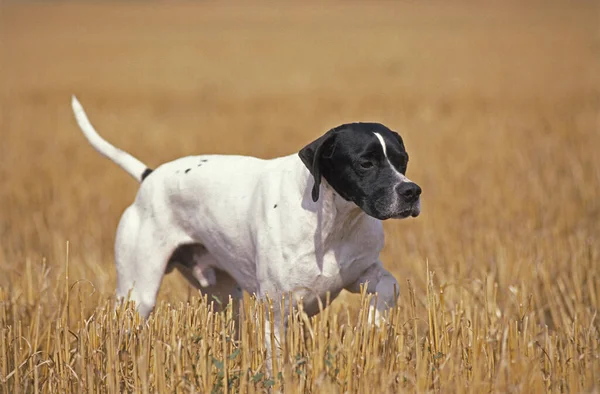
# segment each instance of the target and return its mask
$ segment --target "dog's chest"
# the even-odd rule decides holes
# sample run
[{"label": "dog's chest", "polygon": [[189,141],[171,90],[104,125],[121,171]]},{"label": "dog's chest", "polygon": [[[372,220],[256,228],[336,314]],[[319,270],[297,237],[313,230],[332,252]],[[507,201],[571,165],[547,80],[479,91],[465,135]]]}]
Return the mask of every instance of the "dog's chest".
[{"label": "dog's chest", "polygon": [[343,289],[356,281],[367,268],[378,260],[380,250],[383,246],[383,233],[379,225],[371,226],[366,223],[357,223],[360,225],[353,225],[349,224],[333,229],[325,239],[314,238],[314,244],[315,248],[312,253],[299,260],[293,261],[288,266],[289,271],[284,274],[285,280],[281,284],[285,291],[292,291],[303,298],[305,307],[310,309],[312,307],[317,308],[313,313],[318,311],[317,296],[323,300],[328,291],[331,295],[331,299],[335,298]]},{"label": "dog's chest", "polygon": [[339,249],[330,251],[324,255],[322,260],[316,264],[301,270],[296,277],[299,281],[298,286],[293,290],[296,297],[302,297],[305,311],[310,315],[314,314],[319,312],[319,298],[323,304],[329,292],[331,302],[337,297],[344,288],[355,282],[368,267],[372,261],[376,261],[376,256],[371,257],[366,254],[358,253],[353,253],[344,257]]},{"label": "dog's chest", "polygon": [[330,246],[325,252],[321,260],[318,253],[316,269],[313,270],[314,280],[312,284],[313,288],[327,290],[338,286],[342,288],[354,281],[365,269],[377,260],[380,249],[378,240],[374,239],[366,242],[360,239],[360,234],[345,234],[340,231],[338,240],[334,240]]}]

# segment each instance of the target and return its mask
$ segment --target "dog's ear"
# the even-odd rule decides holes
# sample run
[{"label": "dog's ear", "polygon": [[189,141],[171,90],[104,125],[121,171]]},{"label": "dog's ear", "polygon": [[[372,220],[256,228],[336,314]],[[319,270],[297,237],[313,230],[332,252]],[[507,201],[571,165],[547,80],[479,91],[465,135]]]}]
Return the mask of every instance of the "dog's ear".
[{"label": "dog's ear", "polygon": [[314,186],[312,190],[312,198],[315,203],[318,200],[321,181],[322,165],[322,159],[331,157],[335,148],[335,137],[339,128],[330,130],[318,139],[310,143],[300,150],[298,154],[302,161],[314,178]]},{"label": "dog's ear", "polygon": [[392,133],[395,137],[399,143],[402,149],[405,150],[405,148],[402,137],[396,132],[394,131],[392,131]]}]

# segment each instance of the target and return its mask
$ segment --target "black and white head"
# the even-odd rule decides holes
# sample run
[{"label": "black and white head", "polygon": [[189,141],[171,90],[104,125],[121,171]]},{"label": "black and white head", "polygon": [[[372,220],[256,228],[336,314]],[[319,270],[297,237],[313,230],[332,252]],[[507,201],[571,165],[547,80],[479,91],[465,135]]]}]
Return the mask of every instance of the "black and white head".
[{"label": "black and white head", "polygon": [[306,146],[299,152],[299,156],[314,178],[314,187],[312,191],[313,202],[318,200],[322,176],[340,196],[346,200],[354,203],[368,215],[381,220],[397,218],[417,217],[420,212],[420,200],[421,188],[405,176],[409,158],[400,135],[379,123],[352,123],[338,126]]}]

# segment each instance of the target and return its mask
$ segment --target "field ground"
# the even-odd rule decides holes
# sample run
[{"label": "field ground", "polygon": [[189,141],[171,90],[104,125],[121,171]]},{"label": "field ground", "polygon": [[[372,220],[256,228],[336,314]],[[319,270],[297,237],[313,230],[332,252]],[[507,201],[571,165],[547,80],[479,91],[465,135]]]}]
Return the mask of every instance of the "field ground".
[{"label": "field ground", "polygon": [[[598,392],[600,388],[600,160],[600,13],[597,1],[494,4],[433,2],[293,4],[183,3],[84,3],[2,2],[0,14],[0,392],[194,392],[261,391],[272,385],[287,392]],[[131,311],[122,311],[115,320],[109,311],[114,288],[113,241],[119,215],[135,196],[137,182],[90,148],[75,124],[68,104],[72,93],[77,94],[101,135],[153,166],[183,155],[206,153],[248,154],[266,158],[292,153],[333,126],[354,120],[377,120],[401,132],[411,157],[408,175],[423,187],[422,215],[416,219],[386,222],[386,245],[382,258],[401,283],[399,304],[385,329],[373,331],[364,323],[364,297],[343,294],[319,319],[296,321],[283,345],[285,358],[274,365],[281,376],[266,378],[258,326],[249,318],[242,323],[241,341],[233,340],[230,313],[213,315],[178,274],[167,275],[159,296],[161,304],[147,325],[139,329]],[[246,298],[243,310],[248,317],[266,306]]]}]

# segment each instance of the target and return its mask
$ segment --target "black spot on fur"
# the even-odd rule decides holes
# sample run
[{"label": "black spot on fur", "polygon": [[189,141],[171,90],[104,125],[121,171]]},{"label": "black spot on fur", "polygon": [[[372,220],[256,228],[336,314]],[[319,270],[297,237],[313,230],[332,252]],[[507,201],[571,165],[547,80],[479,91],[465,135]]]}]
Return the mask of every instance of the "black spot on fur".
[{"label": "black spot on fur", "polygon": [[209,161],[206,159],[202,159],[201,162],[205,163],[205,162]]},{"label": "black spot on fur", "polygon": [[153,170],[149,168],[146,168],[142,174],[141,177],[141,181],[142,181],[147,177],[153,172]]},{"label": "black spot on fur", "polygon": [[274,208],[277,208],[278,204],[276,204],[272,207]]},{"label": "black spot on fur", "polygon": [[191,172],[191,169],[189,168],[185,170],[186,175],[190,170]]},{"label": "black spot on fur", "polygon": [[201,167],[203,165],[201,163],[197,165],[197,167]]}]

